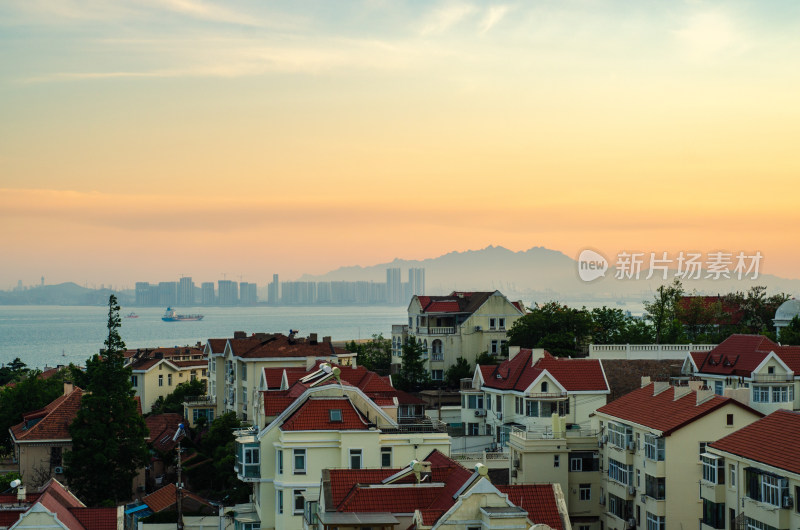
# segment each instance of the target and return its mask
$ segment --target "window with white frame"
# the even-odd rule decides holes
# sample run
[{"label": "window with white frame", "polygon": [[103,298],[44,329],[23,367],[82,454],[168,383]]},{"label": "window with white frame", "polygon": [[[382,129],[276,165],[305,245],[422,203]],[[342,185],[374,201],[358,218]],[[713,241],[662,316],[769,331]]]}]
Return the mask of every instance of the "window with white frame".
[{"label": "window with white frame", "polygon": [[665,441],[663,437],[659,437],[652,434],[645,434],[644,441],[645,457],[650,460],[661,461],[665,460]]},{"label": "window with white frame", "polygon": [[724,466],[725,468],[724,458],[712,454],[706,453],[701,455],[702,469],[702,480],[715,484],[725,484],[725,479]]},{"label": "window with white frame", "polygon": [[753,396],[753,403],[768,403],[770,395],[770,387],[766,386],[752,386]]},{"label": "window with white frame", "polygon": [[761,501],[776,506],[780,506],[780,479],[774,475],[762,475],[761,488]]},{"label": "window with white frame", "polygon": [[294,474],[306,474],[306,449],[293,449],[293,466]]},{"label": "window with white frame", "polygon": [[283,514],[284,512],[284,507],[283,490],[278,490],[276,491],[277,497],[276,502],[278,515],[279,514]]},{"label": "window with white frame", "polygon": [[734,464],[730,464],[729,467],[729,484],[731,488],[735,488],[736,484],[736,468]]},{"label": "window with white frame", "polygon": [[648,512],[646,514],[646,530],[666,530],[665,516],[658,516]]},{"label": "window with white frame", "polygon": [[524,401],[523,399],[519,397],[515,397],[515,413],[519,415],[520,415],[524,414]]},{"label": "window with white frame", "polygon": [[495,411],[499,413],[503,413],[503,408],[502,403],[503,405],[503,400],[502,395],[499,395],[495,397]]},{"label": "window with white frame", "polygon": [[631,426],[609,422],[608,429],[609,443],[618,447],[625,448],[629,442],[633,442],[633,432]]},{"label": "window with white frame", "polygon": [[435,369],[431,370],[431,379],[435,381],[442,381],[443,379],[443,370],[441,369]]},{"label": "window with white frame", "polygon": [[608,474],[609,478],[619,483],[626,485],[632,485],[632,465],[626,465],[610,458],[608,464]]},{"label": "window with white frame", "polygon": [[159,374],[158,379],[158,386],[161,387],[163,386],[163,375]]},{"label": "window with white frame", "polygon": [[560,467],[560,455],[556,454],[553,458],[554,466],[556,468]]},{"label": "window with white frame", "polygon": [[362,469],[362,449],[349,449],[350,463],[350,469]]},{"label": "window with white frame", "polygon": [[579,484],[579,496],[580,500],[585,501],[591,500],[591,483],[585,484]]},{"label": "window with white frame", "polygon": [[131,383],[133,387],[137,387],[138,385],[138,376],[136,375],[132,375],[131,378]]},{"label": "window with white frame", "polygon": [[167,381],[168,379],[168,386],[172,386],[172,374],[168,374]]},{"label": "window with white frame", "polygon": [[282,474],[283,472],[283,451],[279,449],[276,453],[276,464],[277,474]]},{"label": "window with white frame", "polygon": [[499,317],[498,322],[499,329],[504,330],[505,328],[505,318],[500,318]]},{"label": "window with white frame", "polygon": [[391,467],[392,463],[392,447],[381,447],[381,467],[387,468]]},{"label": "window with white frame", "polygon": [[783,403],[790,402],[794,401],[794,386],[773,386],[772,389],[772,402],[777,403]]},{"label": "window with white frame", "polygon": [[777,528],[772,526],[753,519],[749,517],[745,516],[746,530],[780,530]]},{"label": "window with white frame", "polygon": [[526,399],[525,402],[525,415],[528,417],[539,417],[539,403],[538,401]]},{"label": "window with white frame", "polygon": [[469,394],[467,398],[467,408],[472,409],[483,409],[483,394]]},{"label": "window with white frame", "polygon": [[782,498],[789,496],[789,487],[787,478],[778,476],[755,468],[750,467],[745,469],[745,477],[743,477],[743,484],[747,490],[747,496],[754,500],[770,504],[777,507],[782,506]]},{"label": "window with white frame", "polygon": [[293,491],[293,515],[302,515],[304,511],[304,507],[305,501],[304,497],[305,489],[297,489]]},{"label": "window with white frame", "polygon": [[498,354],[498,344],[499,344],[498,340],[492,340],[491,342],[491,346],[490,353],[494,355]]},{"label": "window with white frame", "polygon": [[489,329],[496,329],[496,319],[494,318],[489,318]]},{"label": "window with white frame", "polygon": [[241,363],[240,366],[240,377],[242,381],[247,381],[247,366],[245,363]]}]

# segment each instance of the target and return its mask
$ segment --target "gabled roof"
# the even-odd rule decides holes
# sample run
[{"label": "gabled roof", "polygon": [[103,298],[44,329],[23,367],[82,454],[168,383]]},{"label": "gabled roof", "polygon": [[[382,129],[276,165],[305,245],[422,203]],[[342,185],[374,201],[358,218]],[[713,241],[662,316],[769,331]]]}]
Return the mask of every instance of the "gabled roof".
[{"label": "gabled roof", "polygon": [[[177,498],[177,489],[175,483],[170,483],[143,498],[142,501],[155,513],[167,510],[176,504]],[[211,507],[211,504],[201,497],[192,493],[185,489],[182,489],[182,501],[190,500],[193,505],[190,511],[197,511],[198,507]]]},{"label": "gabled roof", "polygon": [[177,444],[173,439],[178,427],[184,420],[181,414],[174,413],[164,413],[166,414],[151,415],[144,419],[149,432],[147,442],[152,444],[153,448],[163,453],[173,450]]},{"label": "gabled roof", "polygon": [[69,426],[74,419],[80,406],[83,392],[79,387],[75,387],[70,393],[59,397],[42,409],[24,414],[22,422],[12,427],[11,431],[15,442],[25,442],[49,440],[72,440],[69,431]]},{"label": "gabled roof", "polygon": [[714,395],[697,405],[697,392],[690,389],[687,394],[675,400],[675,386],[670,386],[654,396],[655,384],[652,383],[644,387],[633,391],[606,405],[597,409],[596,413],[601,413],[623,421],[635,423],[661,432],[666,436],[686,425],[716,410],[728,405],[744,409],[758,416],[762,414],[733,399]]},{"label": "gabled roof", "polygon": [[750,377],[752,373],[772,351],[794,372],[800,375],[800,346],[780,346],[766,337],[759,335],[733,334],[709,352],[691,352],[689,356],[696,367],[698,373],[739,377]]},{"label": "gabled roof", "polygon": [[272,334],[264,333],[258,333],[245,338],[232,338],[227,340],[227,345],[234,356],[245,359],[300,357],[329,357],[341,355],[349,355],[349,352],[341,348],[334,347],[331,342],[308,340],[303,338],[289,337],[279,333]]},{"label": "gabled roof", "polygon": [[507,496],[512,503],[528,512],[528,518],[535,524],[545,524],[555,530],[564,530],[564,524],[558,506],[552,483],[531,485],[499,485],[495,487]]},{"label": "gabled roof", "polygon": [[62,524],[70,530],[116,530],[122,524],[121,511],[117,507],[103,508],[88,508],[76,497],[65,488],[61,483],[54,479],[50,479],[42,489],[34,505],[26,512],[48,512],[55,515]]},{"label": "gabled roof", "polygon": [[[369,423],[355,407],[348,398],[317,398],[311,397],[283,422],[280,428],[284,431],[338,430],[336,431],[351,430],[369,430]],[[330,410],[341,410],[341,421],[332,421]]]},{"label": "gabled roof", "polygon": [[213,339],[211,338],[207,340],[207,348],[211,353],[216,354],[220,354],[224,353],[224,350],[228,339],[217,339],[219,338]]},{"label": "gabled roof", "polygon": [[485,303],[495,292],[462,292],[454,291],[450,294],[445,296],[416,296],[421,308],[421,313],[464,313],[469,314],[473,313]]},{"label": "gabled roof", "polygon": [[800,437],[800,413],[784,410],[778,410],[730,434],[711,444],[712,448],[734,454],[750,460],[788,471],[795,474],[800,474],[800,452],[794,450]]},{"label": "gabled roof", "polygon": [[608,393],[609,389],[601,361],[596,359],[580,359],[555,357],[545,351],[544,356],[532,365],[532,349],[521,349],[519,353],[511,359],[503,362],[499,365],[479,366],[480,374],[483,379],[483,386],[500,390],[511,390],[523,392],[546,371],[560,385],[568,392],[589,392]]}]

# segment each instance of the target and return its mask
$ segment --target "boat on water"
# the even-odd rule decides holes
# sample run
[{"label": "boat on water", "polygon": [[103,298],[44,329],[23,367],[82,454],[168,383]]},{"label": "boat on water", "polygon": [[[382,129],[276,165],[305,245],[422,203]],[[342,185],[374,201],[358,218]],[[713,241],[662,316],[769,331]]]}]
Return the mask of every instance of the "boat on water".
[{"label": "boat on water", "polygon": [[162,320],[166,322],[189,321],[198,321],[203,319],[204,315],[196,314],[190,314],[186,315],[178,314],[176,310],[168,307],[165,313],[162,317]]},{"label": "boat on water", "polygon": [[125,318],[137,318],[140,316],[135,313],[136,312],[132,312],[126,315],[125,314]]}]

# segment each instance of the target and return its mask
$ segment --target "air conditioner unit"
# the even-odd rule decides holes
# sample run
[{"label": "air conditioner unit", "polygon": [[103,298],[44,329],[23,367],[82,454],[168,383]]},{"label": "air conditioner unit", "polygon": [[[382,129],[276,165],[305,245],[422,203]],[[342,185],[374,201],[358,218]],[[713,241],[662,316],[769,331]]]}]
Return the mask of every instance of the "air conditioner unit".
[{"label": "air conditioner unit", "polygon": [[643,493],[640,497],[640,502],[645,503],[647,498],[648,497],[644,494]]},{"label": "air conditioner unit", "polygon": [[635,449],[635,442],[631,441],[630,440],[627,444],[627,449],[630,451],[634,451]]},{"label": "air conditioner unit", "polygon": [[606,504],[606,500],[605,496],[601,496],[599,499],[599,503],[600,505],[604,505]]},{"label": "air conditioner unit", "polygon": [[502,412],[497,412],[496,415],[497,419],[500,420],[502,419]]},{"label": "air conditioner unit", "polygon": [[792,495],[784,495],[782,499],[782,507],[785,508],[792,508],[794,504]]},{"label": "air conditioner unit", "polygon": [[476,417],[482,417],[486,416],[486,411],[482,409],[476,409],[474,414],[475,414]]},{"label": "air conditioner unit", "polygon": [[631,495],[635,495],[636,491],[635,487],[633,486],[629,486],[628,490],[628,494]]},{"label": "air conditioner unit", "polygon": [[475,326],[474,330],[477,332],[478,331],[482,331],[482,327],[480,326]]},{"label": "air conditioner unit", "polygon": [[627,522],[627,528],[632,529],[636,527],[636,522],[635,518],[630,518]]},{"label": "air conditioner unit", "polygon": [[54,474],[63,474],[64,470],[63,471],[63,467],[59,466],[55,466],[53,470]]}]

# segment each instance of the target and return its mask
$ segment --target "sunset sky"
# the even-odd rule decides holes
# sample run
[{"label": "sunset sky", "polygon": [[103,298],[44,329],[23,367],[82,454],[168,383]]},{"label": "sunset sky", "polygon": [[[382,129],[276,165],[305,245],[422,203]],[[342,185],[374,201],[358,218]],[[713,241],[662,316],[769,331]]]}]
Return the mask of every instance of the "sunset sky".
[{"label": "sunset sky", "polygon": [[466,2],[365,0],[361,1],[39,0],[4,0],[0,8],[0,290],[40,281],[132,286],[136,280],[158,282],[189,274],[198,282],[237,277],[264,285],[275,271],[286,279],[348,265],[369,265],[399,258],[418,259],[495,244],[517,251],[541,245],[575,257],[587,246],[613,256],[619,251],[761,251],[763,272],[800,279],[800,1],[574,1]]}]

